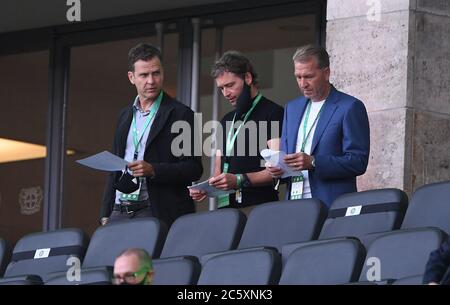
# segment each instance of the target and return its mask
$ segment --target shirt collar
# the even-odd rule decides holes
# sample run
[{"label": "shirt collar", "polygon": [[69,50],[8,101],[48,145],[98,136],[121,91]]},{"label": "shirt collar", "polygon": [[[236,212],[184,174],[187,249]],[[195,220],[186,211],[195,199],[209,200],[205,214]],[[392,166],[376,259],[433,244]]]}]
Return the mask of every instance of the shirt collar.
[{"label": "shirt collar", "polygon": [[133,107],[134,111],[138,111],[143,115],[145,116],[149,114],[150,112],[150,110],[145,111],[141,109],[140,100],[139,101],[139,96],[136,96],[136,97],[133,103]]}]

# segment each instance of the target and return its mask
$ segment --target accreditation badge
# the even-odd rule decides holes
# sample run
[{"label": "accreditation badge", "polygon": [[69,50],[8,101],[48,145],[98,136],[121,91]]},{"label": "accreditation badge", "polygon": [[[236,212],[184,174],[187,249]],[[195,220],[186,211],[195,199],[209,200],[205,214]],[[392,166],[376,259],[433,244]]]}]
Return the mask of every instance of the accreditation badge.
[{"label": "accreditation badge", "polygon": [[[143,180],[139,179],[139,188],[135,191],[129,194],[121,193],[120,198],[121,201],[137,201],[139,200],[139,196],[141,191],[142,181]],[[133,181],[134,183],[138,183],[138,178],[134,178]]]},{"label": "accreditation badge", "polygon": [[229,195],[227,194],[225,195],[218,196],[218,208],[226,207],[227,206],[230,204]]},{"label": "accreditation badge", "polygon": [[242,203],[242,191],[239,189],[237,189],[235,194],[236,202],[240,204]]},{"label": "accreditation badge", "polygon": [[302,199],[303,191],[304,179],[303,175],[299,175],[301,176],[295,176],[291,177],[291,185],[290,200]]}]

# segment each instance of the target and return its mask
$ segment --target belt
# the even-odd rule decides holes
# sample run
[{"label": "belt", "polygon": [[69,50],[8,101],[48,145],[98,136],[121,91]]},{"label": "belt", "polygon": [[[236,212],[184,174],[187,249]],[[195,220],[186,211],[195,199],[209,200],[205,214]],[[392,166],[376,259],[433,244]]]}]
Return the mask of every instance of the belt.
[{"label": "belt", "polygon": [[131,214],[139,210],[149,207],[149,201],[145,201],[141,202],[135,203],[130,203],[126,202],[126,203],[115,204],[114,209],[114,211],[119,211],[122,213],[126,212],[127,214]]}]

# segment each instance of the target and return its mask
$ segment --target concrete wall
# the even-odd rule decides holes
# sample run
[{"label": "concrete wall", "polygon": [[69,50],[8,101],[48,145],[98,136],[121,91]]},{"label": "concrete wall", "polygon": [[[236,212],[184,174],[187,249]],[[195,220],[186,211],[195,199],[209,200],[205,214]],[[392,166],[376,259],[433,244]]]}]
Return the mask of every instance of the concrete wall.
[{"label": "concrete wall", "polygon": [[410,34],[413,41],[411,52],[413,59],[411,66],[412,82],[410,87],[412,95],[411,128],[408,132],[412,146],[407,156],[411,164],[411,177],[405,177],[405,181],[414,189],[422,185],[437,181],[450,180],[450,69],[450,1],[444,0],[417,0],[410,3],[414,13],[411,17],[411,25]]},{"label": "concrete wall", "polygon": [[450,15],[450,2],[435,0],[430,1],[412,0],[329,0],[327,11],[327,47],[331,57],[332,81],[337,88],[361,99],[367,107],[371,126],[371,154],[367,173],[358,179],[359,190],[387,187],[401,188],[410,193],[423,184],[450,179],[450,157],[447,140],[450,136],[449,111],[450,77],[448,71],[450,67],[449,29]]}]

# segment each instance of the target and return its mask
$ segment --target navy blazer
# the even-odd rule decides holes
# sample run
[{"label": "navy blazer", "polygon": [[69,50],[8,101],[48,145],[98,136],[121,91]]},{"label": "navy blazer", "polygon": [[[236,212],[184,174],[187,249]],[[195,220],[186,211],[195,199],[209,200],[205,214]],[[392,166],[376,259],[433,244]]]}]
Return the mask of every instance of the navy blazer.
[{"label": "navy blazer", "polygon": [[[316,126],[312,142],[311,153],[315,158],[315,170],[309,170],[309,175],[312,197],[320,199],[328,208],[336,198],[345,193],[356,192],[356,177],[365,173],[368,163],[370,147],[370,134],[368,116],[364,104],[356,98],[341,92],[332,87]],[[288,154],[295,153],[297,138],[301,120],[307,105],[308,99],[304,97],[299,97],[289,102],[285,108],[281,142],[281,149]],[[288,181],[288,197],[290,192],[290,185]]]},{"label": "navy blazer", "polygon": [[[144,161],[152,164],[155,174],[152,178],[146,177],[147,186],[153,215],[169,226],[180,216],[195,212],[195,206],[187,188],[192,181],[196,181],[201,177],[203,170],[200,156],[194,156],[194,114],[191,109],[164,93],[163,98],[150,130],[146,144],[146,149],[144,155]],[[113,153],[122,158],[124,158],[127,138],[133,115],[132,105],[129,105],[120,112],[114,139]],[[119,179],[121,171],[110,174],[107,182],[100,213],[100,217],[109,217],[114,206],[116,190],[113,185]],[[177,122],[183,122],[185,128],[190,127],[190,137],[191,143],[183,143],[189,146],[189,154],[180,156],[172,151],[172,142],[184,132],[183,130],[172,130],[172,125]]]},{"label": "navy blazer", "polygon": [[423,279],[423,283],[426,284],[433,282],[448,285],[450,284],[450,236],[439,248],[431,253],[425,269],[425,273]]}]

